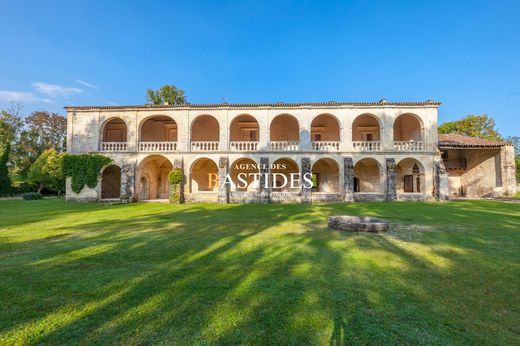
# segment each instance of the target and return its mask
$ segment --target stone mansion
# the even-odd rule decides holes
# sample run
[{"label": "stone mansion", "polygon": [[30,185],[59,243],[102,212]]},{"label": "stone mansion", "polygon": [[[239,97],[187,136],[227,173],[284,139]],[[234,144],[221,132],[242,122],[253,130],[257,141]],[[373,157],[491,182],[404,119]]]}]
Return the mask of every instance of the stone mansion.
[{"label": "stone mansion", "polygon": [[[67,149],[70,154],[102,153],[114,161],[100,172],[98,185],[94,190],[85,186],[79,194],[73,192],[67,179],[67,200],[85,201],[89,200],[118,199],[134,201],[167,199],[169,192],[168,174],[174,167],[182,170],[185,178],[180,188],[186,202],[242,203],[249,202],[330,202],[420,200],[444,200],[452,196],[482,197],[513,195],[516,190],[515,171],[512,145],[458,136],[442,139],[437,135],[437,116],[439,103],[434,101],[393,103],[383,100],[379,102],[355,103],[328,102],[324,103],[221,104],[113,106],[67,106]],[[312,187],[278,183],[279,179],[296,173],[312,175]],[[222,184],[227,176],[236,183],[240,173],[251,173],[243,186]],[[260,184],[253,184],[251,177],[259,173]]]}]

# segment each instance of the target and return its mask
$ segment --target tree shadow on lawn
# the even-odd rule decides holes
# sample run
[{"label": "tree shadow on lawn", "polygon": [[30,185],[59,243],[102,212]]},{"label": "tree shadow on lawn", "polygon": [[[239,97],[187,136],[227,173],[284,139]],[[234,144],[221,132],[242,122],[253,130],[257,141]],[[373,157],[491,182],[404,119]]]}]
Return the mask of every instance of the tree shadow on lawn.
[{"label": "tree shadow on lawn", "polygon": [[[466,266],[480,253],[473,242],[480,242],[478,234],[469,234],[476,238],[459,246],[472,251],[462,251],[454,256],[432,251],[433,255],[443,258],[446,264],[440,267],[406,248],[406,243],[388,236],[373,234],[349,234],[326,230],[326,216],[338,213],[378,215],[392,219],[412,220],[412,212],[403,204],[381,205],[271,205],[191,206],[134,218],[89,222],[57,229],[71,231],[74,235],[51,240],[43,238],[30,246],[48,248],[34,254],[18,273],[7,276],[9,312],[16,315],[17,299],[25,304],[40,300],[34,313],[16,318],[15,324],[3,324],[2,333],[8,337],[26,328],[24,341],[34,343],[131,343],[288,344],[327,344],[405,343],[422,344],[478,341],[478,331],[469,329],[465,320],[445,304],[454,300],[465,290],[448,292],[442,285],[461,287],[452,273],[460,264]],[[450,237],[419,239],[421,245],[450,244]],[[436,219],[425,212],[421,222],[429,223]],[[456,210],[450,217],[463,221]],[[506,218],[505,222],[518,225],[518,221]],[[443,207],[431,204],[427,209]]]}]

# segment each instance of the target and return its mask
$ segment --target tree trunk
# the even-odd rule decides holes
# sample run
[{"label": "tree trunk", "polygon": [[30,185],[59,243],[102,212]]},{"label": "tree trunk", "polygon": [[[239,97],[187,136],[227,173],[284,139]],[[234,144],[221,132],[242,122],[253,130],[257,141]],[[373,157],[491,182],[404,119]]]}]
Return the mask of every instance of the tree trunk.
[{"label": "tree trunk", "polygon": [[39,193],[40,194],[43,187],[43,184],[40,184],[38,188],[37,193]]}]

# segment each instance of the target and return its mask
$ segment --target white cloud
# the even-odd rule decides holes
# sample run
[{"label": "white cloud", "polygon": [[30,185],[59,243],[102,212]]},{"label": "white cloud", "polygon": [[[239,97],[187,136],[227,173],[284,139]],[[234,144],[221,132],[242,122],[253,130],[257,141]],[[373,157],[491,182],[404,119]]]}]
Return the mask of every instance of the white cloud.
[{"label": "white cloud", "polygon": [[28,102],[26,103],[35,102],[42,101],[42,100],[36,97],[30,92],[11,91],[7,90],[0,90],[0,99],[1,101],[12,102]]},{"label": "white cloud", "polygon": [[89,83],[85,81],[78,79],[77,78],[76,82],[83,85],[94,89],[98,89],[99,87],[95,85]]},{"label": "white cloud", "polygon": [[32,85],[37,91],[43,94],[47,95],[52,98],[62,97],[66,98],[71,95],[78,94],[84,92],[81,89],[73,87],[64,87],[59,85],[46,83],[42,82],[33,82]]}]

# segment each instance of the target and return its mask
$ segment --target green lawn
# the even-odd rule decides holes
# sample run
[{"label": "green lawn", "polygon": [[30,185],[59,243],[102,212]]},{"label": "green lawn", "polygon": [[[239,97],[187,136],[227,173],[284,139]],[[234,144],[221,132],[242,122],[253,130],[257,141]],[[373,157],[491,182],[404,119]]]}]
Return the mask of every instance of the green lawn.
[{"label": "green lawn", "polygon": [[[0,344],[247,344],[343,345],[348,344],[520,344],[520,204],[479,201],[440,203],[383,203],[340,205],[200,205],[135,204],[110,206],[94,204],[68,204],[57,198],[41,201],[0,201]],[[326,217],[333,214],[374,215],[389,219],[395,228],[387,234],[351,234],[327,229]]]}]

